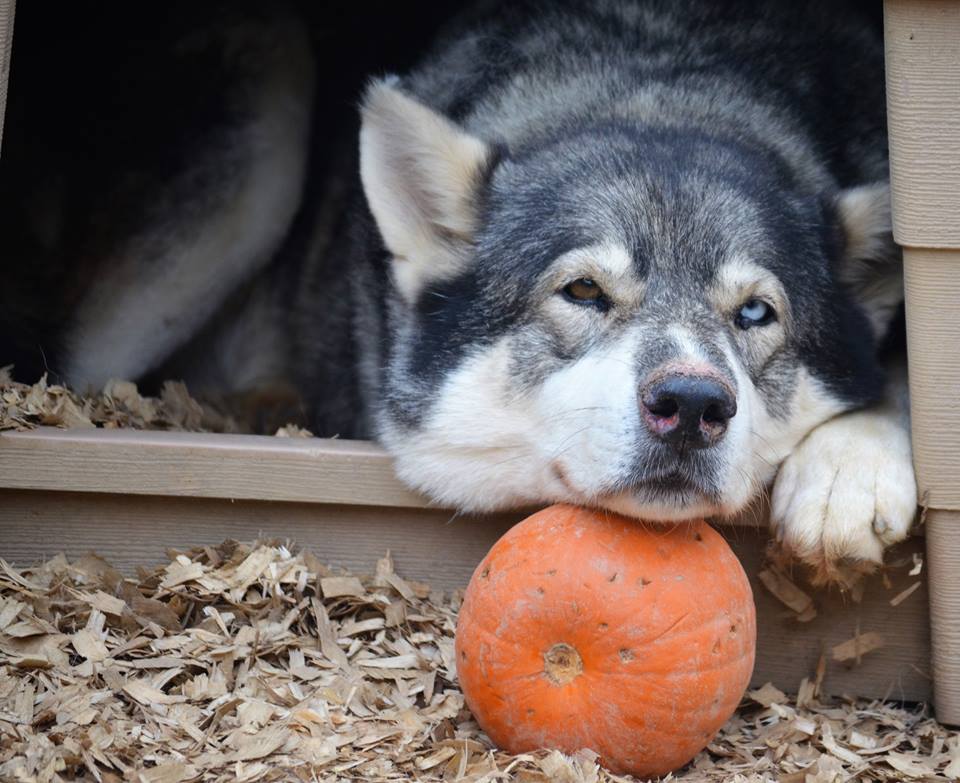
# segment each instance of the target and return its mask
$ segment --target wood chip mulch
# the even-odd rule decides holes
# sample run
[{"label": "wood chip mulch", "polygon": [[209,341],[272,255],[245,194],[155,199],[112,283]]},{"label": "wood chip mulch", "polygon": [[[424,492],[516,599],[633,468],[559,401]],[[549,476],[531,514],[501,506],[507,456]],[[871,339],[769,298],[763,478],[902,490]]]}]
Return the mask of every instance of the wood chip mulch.
[{"label": "wood chip mulch", "polygon": [[[32,385],[18,382],[12,379],[12,366],[0,367],[0,432],[7,430],[28,430],[43,426],[78,429],[94,428],[229,433],[252,431],[250,422],[243,423],[244,417],[238,417],[227,401],[198,400],[192,396],[183,382],[170,380],[164,382],[157,398],[142,394],[135,383],[124,380],[111,380],[98,392],[82,395],[64,386],[50,383],[45,375]],[[298,438],[312,437],[312,432],[296,424],[289,423],[271,431],[278,437]]]},{"label": "wood chip mulch", "polygon": [[45,374],[37,383],[27,384],[14,381],[11,376],[12,367],[0,367],[0,430],[23,430],[41,426],[87,429],[95,428],[229,432],[237,429],[230,418],[192,398],[183,382],[169,381],[164,383],[159,397],[142,396],[133,382],[112,379],[101,392],[83,396],[63,386],[49,383]]},{"label": "wood chip mulch", "polygon": [[[0,560],[0,780],[177,783],[184,781],[516,781],[526,783],[607,783],[629,779],[607,774],[587,751],[571,757],[548,751],[512,756],[493,748],[465,708],[456,680],[453,638],[460,593],[444,594],[398,576],[388,555],[377,563],[373,576],[358,577],[326,568],[313,554],[276,543],[227,544],[171,554],[169,564],[125,578],[94,554],[71,563],[61,556],[35,568],[17,569]],[[748,694],[736,715],[691,765],[666,779],[690,781],[824,783],[847,781],[943,781],[960,779],[960,737],[932,720],[925,708],[853,700],[821,703],[815,682],[804,680],[793,698],[768,685]]]}]

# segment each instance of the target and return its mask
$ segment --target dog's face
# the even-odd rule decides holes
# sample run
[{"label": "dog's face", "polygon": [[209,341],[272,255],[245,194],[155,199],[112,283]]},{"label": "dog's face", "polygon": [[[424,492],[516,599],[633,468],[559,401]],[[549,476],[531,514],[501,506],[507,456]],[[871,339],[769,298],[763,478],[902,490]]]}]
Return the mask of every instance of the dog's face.
[{"label": "dog's face", "polygon": [[612,126],[589,128],[504,156],[390,87],[378,84],[369,93],[361,142],[363,179],[368,201],[389,252],[397,295],[390,306],[391,339],[377,432],[396,458],[399,476],[441,502],[472,510],[557,501],[596,505],[652,520],[733,514],[751,500],[797,443],[816,425],[846,409],[874,400],[883,388],[873,346],[896,302],[895,287],[874,287],[868,306],[842,281],[842,256],[864,258],[885,228],[882,190],[854,190],[837,203],[796,195],[774,159],[706,138]]}]

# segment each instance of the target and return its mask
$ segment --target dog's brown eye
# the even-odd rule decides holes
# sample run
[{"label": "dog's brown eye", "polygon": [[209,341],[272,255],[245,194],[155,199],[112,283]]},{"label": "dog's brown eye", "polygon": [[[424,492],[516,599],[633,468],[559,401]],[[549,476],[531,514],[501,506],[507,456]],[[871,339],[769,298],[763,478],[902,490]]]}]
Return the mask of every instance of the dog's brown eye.
[{"label": "dog's brown eye", "polygon": [[572,301],[579,303],[598,303],[604,300],[604,295],[602,290],[598,284],[589,278],[580,278],[566,285],[562,290],[565,296]]}]

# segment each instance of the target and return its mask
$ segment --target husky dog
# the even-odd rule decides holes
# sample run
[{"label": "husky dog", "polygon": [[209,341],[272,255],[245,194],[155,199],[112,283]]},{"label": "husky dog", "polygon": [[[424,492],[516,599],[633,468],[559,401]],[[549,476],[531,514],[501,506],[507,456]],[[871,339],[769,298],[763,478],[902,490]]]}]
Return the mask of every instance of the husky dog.
[{"label": "husky dog", "polygon": [[779,0],[556,0],[481,4],[446,30],[428,56],[406,76],[375,79],[362,97],[358,174],[363,193],[355,210],[333,222],[304,184],[313,87],[303,75],[309,48],[283,26],[260,25],[261,40],[281,40],[252,74],[229,150],[236,174],[218,198],[196,205],[186,230],[169,222],[140,231],[140,247],[155,254],[151,276],[130,275],[140,262],[120,252],[75,306],[60,361],[68,382],[98,385],[112,376],[174,371],[199,390],[247,391],[279,382],[300,392],[320,433],[376,437],[393,454],[400,478],[438,502],[469,511],[562,501],[595,506],[650,520],[736,515],[772,484],[772,524],[784,546],[830,579],[847,563],[879,563],[885,546],[906,536],[917,506],[902,372],[882,367],[883,349],[901,316],[902,274],[890,228],[880,27],[853,5]]}]

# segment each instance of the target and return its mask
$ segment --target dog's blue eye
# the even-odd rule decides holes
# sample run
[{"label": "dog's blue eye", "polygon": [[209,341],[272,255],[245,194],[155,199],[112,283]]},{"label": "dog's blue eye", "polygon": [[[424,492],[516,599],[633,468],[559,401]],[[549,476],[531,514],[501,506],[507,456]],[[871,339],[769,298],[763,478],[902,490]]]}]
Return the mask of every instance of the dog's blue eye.
[{"label": "dog's blue eye", "polygon": [[738,327],[742,329],[748,329],[755,326],[763,326],[775,320],[776,315],[772,307],[762,300],[756,299],[751,299],[746,302],[738,312],[735,321]]}]

